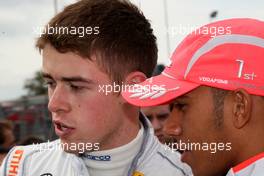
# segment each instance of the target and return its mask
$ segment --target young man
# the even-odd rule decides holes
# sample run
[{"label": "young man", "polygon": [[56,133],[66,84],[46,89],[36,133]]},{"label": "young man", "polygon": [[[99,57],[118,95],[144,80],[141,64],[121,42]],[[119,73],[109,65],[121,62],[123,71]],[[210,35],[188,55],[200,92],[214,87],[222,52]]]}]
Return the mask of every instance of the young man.
[{"label": "young man", "polygon": [[[182,161],[188,163],[191,167],[195,176],[262,176],[264,172],[264,143],[263,139],[264,133],[264,73],[263,69],[264,63],[264,22],[252,19],[231,19],[209,24],[198,29],[186,37],[183,41],[176,49],[172,57],[172,63],[164,71],[160,76],[154,77],[138,85],[138,91],[128,91],[122,93],[126,100],[135,105],[142,106],[149,106],[167,103],[171,103],[172,107],[171,113],[165,125],[164,129],[167,134],[176,138],[178,147],[185,150],[181,157]],[[148,90],[142,88],[140,92],[139,87],[149,87]]]},{"label": "young man", "polygon": [[122,97],[120,93],[120,85],[137,83],[150,76],[157,62],[157,52],[156,39],[149,23],[137,7],[124,0],[82,0],[67,7],[50,21],[46,28],[46,32],[37,40],[37,46],[43,53],[43,76],[48,86],[49,100],[48,107],[52,114],[52,120],[60,140],[47,144],[36,145],[25,147],[15,147],[5,160],[0,175],[25,175],[35,176],[42,175],[71,176],[75,175],[92,176],[159,176],[164,175],[177,176],[187,175],[185,169],[186,165],[180,162],[178,154],[172,155],[158,142],[149,123],[143,115],[139,113],[139,108],[128,104]]}]

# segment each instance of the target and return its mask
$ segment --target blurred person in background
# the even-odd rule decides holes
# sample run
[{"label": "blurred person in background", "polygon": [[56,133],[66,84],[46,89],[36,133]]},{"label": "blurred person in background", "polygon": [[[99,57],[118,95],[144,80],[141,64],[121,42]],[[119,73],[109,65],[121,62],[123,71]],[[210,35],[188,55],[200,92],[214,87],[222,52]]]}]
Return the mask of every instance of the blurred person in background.
[{"label": "blurred person in background", "polygon": [[[166,120],[167,119],[170,112],[169,105],[161,105],[161,106],[143,107],[142,106],[141,110],[146,116],[151,123],[154,129],[155,134],[158,138],[161,143],[164,143],[168,141],[166,140],[163,132],[163,127]],[[156,76],[161,74],[165,67],[163,64],[158,64],[155,68],[153,72],[152,76]]]},{"label": "blurred person in background", "polygon": [[169,105],[161,105],[159,106],[145,107],[140,110],[146,115],[146,116],[150,121],[154,129],[155,134],[158,138],[161,143],[165,143],[167,141],[164,135],[163,130],[164,124],[170,113]]},{"label": "blurred person in background", "polygon": [[13,126],[11,122],[6,120],[1,120],[0,123],[0,163],[1,165],[2,161],[10,149],[10,148],[14,146],[15,142],[15,137],[13,131]]},{"label": "blurred person in background", "polygon": [[15,137],[13,131],[13,124],[9,121],[5,120],[1,120],[3,121],[0,121],[0,146],[1,148],[5,148],[7,149],[11,147],[15,144]]}]

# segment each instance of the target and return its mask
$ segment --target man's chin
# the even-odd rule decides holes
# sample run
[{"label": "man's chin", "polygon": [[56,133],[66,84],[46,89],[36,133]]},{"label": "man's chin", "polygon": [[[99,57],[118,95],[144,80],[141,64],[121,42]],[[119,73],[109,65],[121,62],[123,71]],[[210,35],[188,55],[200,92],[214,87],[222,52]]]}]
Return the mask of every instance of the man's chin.
[{"label": "man's chin", "polygon": [[81,155],[85,153],[86,152],[92,152],[90,151],[85,151],[79,150],[81,151],[75,150],[64,149],[63,148],[64,152],[77,155]]}]

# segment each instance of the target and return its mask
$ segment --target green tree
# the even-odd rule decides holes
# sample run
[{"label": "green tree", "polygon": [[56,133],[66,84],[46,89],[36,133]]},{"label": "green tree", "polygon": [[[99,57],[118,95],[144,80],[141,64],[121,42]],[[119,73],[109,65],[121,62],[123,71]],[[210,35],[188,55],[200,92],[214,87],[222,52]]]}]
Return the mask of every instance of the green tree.
[{"label": "green tree", "polygon": [[27,91],[27,95],[30,96],[43,95],[47,94],[47,89],[44,85],[44,80],[40,71],[37,71],[34,76],[33,78],[29,79],[26,80],[24,85],[24,89],[28,90]]}]

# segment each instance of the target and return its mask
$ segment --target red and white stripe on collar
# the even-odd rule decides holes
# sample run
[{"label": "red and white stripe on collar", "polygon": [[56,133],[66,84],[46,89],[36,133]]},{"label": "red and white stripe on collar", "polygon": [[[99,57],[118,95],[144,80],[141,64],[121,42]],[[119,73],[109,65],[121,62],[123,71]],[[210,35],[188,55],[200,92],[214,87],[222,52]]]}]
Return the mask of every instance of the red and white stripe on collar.
[{"label": "red and white stripe on collar", "polygon": [[261,153],[247,160],[232,168],[233,172],[236,173],[244,169],[252,164],[257,161],[263,158],[264,158],[264,152],[262,153]]}]

